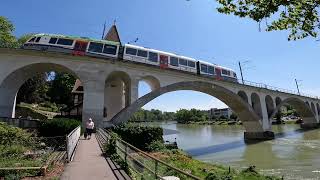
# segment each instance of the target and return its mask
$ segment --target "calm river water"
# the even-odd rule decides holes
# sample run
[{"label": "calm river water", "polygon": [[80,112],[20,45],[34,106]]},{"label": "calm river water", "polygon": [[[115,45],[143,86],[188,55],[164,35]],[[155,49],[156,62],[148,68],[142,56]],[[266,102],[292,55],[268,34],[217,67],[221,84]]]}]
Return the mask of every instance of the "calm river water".
[{"label": "calm river water", "polygon": [[248,145],[244,143],[243,138],[244,127],[240,126],[221,126],[199,125],[190,125],[178,124],[171,122],[163,123],[157,124],[164,128],[165,140],[174,141],[176,139],[179,147],[187,152],[196,159],[210,163],[216,163],[240,169],[248,167],[250,165],[255,165],[261,173],[272,175],[283,176],[287,179],[320,179],[320,130],[303,131],[299,130],[299,126],[295,125],[272,126],[277,137],[275,140],[267,141]]}]

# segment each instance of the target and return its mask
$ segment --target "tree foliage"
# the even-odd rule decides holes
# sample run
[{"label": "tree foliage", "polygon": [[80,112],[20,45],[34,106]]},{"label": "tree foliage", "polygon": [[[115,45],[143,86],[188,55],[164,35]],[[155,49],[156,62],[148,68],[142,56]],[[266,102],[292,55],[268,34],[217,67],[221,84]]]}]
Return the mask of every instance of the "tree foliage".
[{"label": "tree foliage", "polygon": [[140,109],[140,110],[135,113],[130,119],[130,121],[138,122],[147,121],[166,121],[175,120],[175,113],[173,112],[161,112],[163,111],[153,109],[149,110]]},{"label": "tree foliage", "polygon": [[15,29],[13,25],[6,17],[0,16],[0,47],[3,48],[13,48],[17,46],[17,42],[16,38],[12,34]]},{"label": "tree foliage", "polygon": [[181,110],[177,111],[175,116],[177,121],[180,123],[197,122],[201,121],[205,121],[209,119],[208,117],[208,113],[206,113],[203,111],[195,109],[188,110],[184,109],[179,109]]},{"label": "tree foliage", "polygon": [[76,80],[75,77],[69,74],[65,73],[55,73],[54,79],[50,82],[50,88],[48,92],[48,96],[50,97],[51,101],[51,102],[55,102],[57,104],[73,105],[72,99],[71,92],[75,83]]},{"label": "tree foliage", "polygon": [[265,22],[265,28],[267,31],[282,30],[289,30],[288,40],[295,40],[304,38],[310,36],[314,38],[318,36],[318,32],[320,27],[318,14],[319,10],[320,2],[319,0],[216,0],[221,5],[217,8],[218,12],[226,14],[232,14],[241,18],[246,17],[250,18],[259,23],[259,28],[261,28],[262,22]]},{"label": "tree foliage", "polygon": [[49,88],[48,84],[46,80],[47,75],[44,72],[43,74],[39,74],[32,78],[28,80],[23,84],[19,90],[17,97],[17,101],[18,103],[22,102],[29,103],[40,103],[49,99],[49,98],[47,95],[48,90]]}]

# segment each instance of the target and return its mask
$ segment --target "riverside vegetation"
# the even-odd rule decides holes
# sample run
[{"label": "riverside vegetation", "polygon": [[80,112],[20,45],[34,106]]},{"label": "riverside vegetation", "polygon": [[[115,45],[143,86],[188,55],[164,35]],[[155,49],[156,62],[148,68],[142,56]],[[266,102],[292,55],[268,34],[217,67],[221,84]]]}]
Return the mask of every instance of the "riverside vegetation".
[{"label": "riverside vegetation", "polygon": [[[255,170],[255,166],[251,166],[244,170],[236,170],[229,167],[218,165],[205,163],[194,159],[186,154],[186,153],[179,149],[173,149],[167,148],[162,137],[163,133],[161,127],[138,126],[130,123],[113,128],[112,132],[117,134],[113,136],[118,136],[122,139],[135,146],[145,151],[156,158],[160,159],[166,163],[198,177],[202,179],[209,180],[277,180],[282,178],[270,176],[265,176],[259,173]],[[110,157],[115,161],[119,163],[134,179],[138,179],[138,175],[123,161],[117,153],[115,145],[117,143],[113,137],[105,146],[105,150]],[[160,172],[167,176],[171,175],[176,176],[182,179],[186,179],[186,177],[171,170],[166,168],[159,168]]]},{"label": "riverside vegetation", "polygon": [[[186,109],[181,109],[175,112],[161,112],[163,111],[153,109],[149,110],[140,109],[130,118],[129,122],[143,122],[166,121],[175,121],[182,124],[195,124],[218,125],[239,125],[243,124],[239,120],[235,113],[231,114],[230,118],[222,116],[218,117],[213,117],[209,115],[209,111],[193,109],[188,110]],[[283,123],[280,118],[290,116],[299,117],[296,111],[290,106],[285,106],[285,110],[281,111],[275,115],[274,119],[277,124]],[[295,123],[295,121],[290,122],[285,123]]]},{"label": "riverside vegetation", "polygon": [[[6,124],[7,123],[0,122],[0,168],[7,168],[30,167],[42,167],[46,162],[50,156],[51,152],[55,150],[63,150],[65,147],[65,135],[71,132],[71,131],[82,123],[78,121],[70,119],[55,119],[51,120],[42,120],[38,129],[33,132],[29,132],[20,128],[11,126]],[[0,170],[0,180],[1,177],[17,179],[28,176],[35,176],[40,174],[39,170],[18,170],[20,171],[12,170]]]}]

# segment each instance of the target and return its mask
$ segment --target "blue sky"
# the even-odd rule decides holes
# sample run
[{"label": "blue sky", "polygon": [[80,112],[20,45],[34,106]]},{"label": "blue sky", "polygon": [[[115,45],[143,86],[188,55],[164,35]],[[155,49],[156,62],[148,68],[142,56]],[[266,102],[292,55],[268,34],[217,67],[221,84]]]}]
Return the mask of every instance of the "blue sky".
[{"label": "blue sky", "polygon": [[[0,8],[0,15],[8,17],[14,24],[16,28],[15,35],[20,36],[26,33],[33,33],[42,32],[86,36],[100,39],[104,20],[109,27],[116,18],[121,40],[125,43],[138,37],[139,41],[135,44],[176,53],[204,60],[238,70],[237,61],[251,61],[244,66],[244,76],[247,80],[264,83],[283,88],[295,90],[294,78],[301,80],[301,91],[312,94],[320,95],[320,81],[317,77],[317,73],[320,66],[319,55],[319,42],[309,38],[303,40],[290,42],[287,41],[287,32],[259,32],[257,23],[248,19],[241,19],[236,17],[219,14],[216,9],[217,5],[215,0],[129,0],[119,0],[115,1],[107,0],[57,0],[51,1],[31,0],[27,1],[17,0],[2,0]],[[145,106],[146,109],[156,108],[167,111],[174,111],[181,108],[189,108],[208,109],[212,107],[221,107],[226,106],[214,98],[200,93],[182,91],[164,95]],[[145,83],[141,83],[140,95],[150,91]]]}]

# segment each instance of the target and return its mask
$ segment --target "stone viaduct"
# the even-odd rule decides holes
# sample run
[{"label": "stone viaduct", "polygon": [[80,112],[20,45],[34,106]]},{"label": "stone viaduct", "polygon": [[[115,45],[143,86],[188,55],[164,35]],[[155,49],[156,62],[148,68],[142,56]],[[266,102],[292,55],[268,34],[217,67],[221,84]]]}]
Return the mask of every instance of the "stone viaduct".
[{"label": "stone viaduct", "polygon": [[[60,71],[69,73],[81,80],[84,88],[83,111],[83,122],[91,116],[98,127],[105,127],[118,124],[127,121],[132,114],[149,102],[165,93],[182,90],[190,90],[204,93],[216,97],[230,107],[238,116],[243,123],[245,130],[245,139],[252,139],[261,140],[274,138],[274,134],[271,130],[271,120],[283,105],[288,104],[293,106],[298,112],[304,121],[302,128],[314,128],[318,126],[320,113],[320,100],[316,98],[301,96],[296,94],[283,92],[279,90],[272,90],[265,86],[255,86],[215,80],[211,78],[201,77],[193,74],[172,70],[163,70],[158,67],[112,59],[101,59],[88,57],[74,56],[60,53],[35,51],[18,49],[0,49],[0,117],[15,117],[15,101],[16,95],[19,89],[25,81],[39,73],[51,71]],[[150,86],[152,91],[138,99],[138,87],[139,81],[146,81]],[[106,110],[107,118],[103,117]],[[186,103],[188,102],[187,96]]]}]

